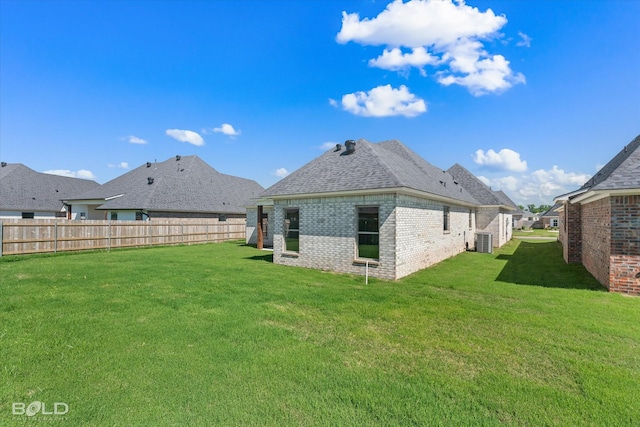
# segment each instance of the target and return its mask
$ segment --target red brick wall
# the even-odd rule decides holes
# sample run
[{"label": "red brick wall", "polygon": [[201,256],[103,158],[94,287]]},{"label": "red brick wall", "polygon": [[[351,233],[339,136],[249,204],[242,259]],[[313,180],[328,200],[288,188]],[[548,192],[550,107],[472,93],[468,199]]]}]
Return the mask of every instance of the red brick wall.
[{"label": "red brick wall", "polygon": [[582,205],[581,214],[582,241],[581,256],[581,261],[585,268],[601,283],[609,289],[609,282],[611,246],[611,208],[609,198],[605,198],[593,202]]},{"label": "red brick wall", "polygon": [[564,210],[561,227],[563,250],[563,256],[566,263],[578,263],[582,262],[582,242],[581,205],[565,202]]},{"label": "red brick wall", "polygon": [[611,214],[611,251],[609,283],[609,290],[611,291],[635,295],[640,295],[640,195],[633,196],[615,196],[610,198]]}]

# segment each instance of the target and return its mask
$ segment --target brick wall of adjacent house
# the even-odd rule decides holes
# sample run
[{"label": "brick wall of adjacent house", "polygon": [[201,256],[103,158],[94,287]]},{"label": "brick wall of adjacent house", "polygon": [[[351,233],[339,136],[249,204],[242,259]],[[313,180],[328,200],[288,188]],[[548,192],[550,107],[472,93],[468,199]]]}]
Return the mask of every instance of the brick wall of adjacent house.
[{"label": "brick wall of adjacent house", "polygon": [[609,283],[609,290],[611,291],[635,295],[640,295],[640,194],[631,196],[615,196],[610,198],[611,220],[611,245]]},{"label": "brick wall of adjacent house", "polygon": [[[400,278],[465,251],[467,247],[473,248],[475,229],[475,212],[470,208],[403,195],[399,195],[397,200],[396,215],[396,278]],[[443,225],[443,206],[449,206],[449,230],[445,231]]]},{"label": "brick wall of adjacent house", "polygon": [[581,254],[581,261],[585,268],[601,283],[605,286],[609,288],[609,266],[611,242],[611,209],[608,197],[589,203],[583,204],[581,208],[581,233],[582,237]]},{"label": "brick wall of adjacent house", "polygon": [[566,263],[582,263],[582,240],[581,217],[581,204],[573,204],[567,201],[564,204],[562,231],[563,235],[561,239],[563,246],[563,257]]},{"label": "brick wall of adjacent house", "polygon": [[[407,275],[464,251],[467,243],[472,247],[476,220],[472,214],[473,227],[469,230],[469,209],[450,204],[450,230],[446,233],[443,226],[444,216],[443,203],[409,196],[391,194],[377,195],[280,200],[274,202],[274,263],[365,275],[365,263],[357,258],[357,208],[361,206],[379,206],[379,263],[370,263],[369,272],[370,276],[393,280]],[[285,208],[298,208],[300,222],[299,253],[286,253],[283,235]]]}]

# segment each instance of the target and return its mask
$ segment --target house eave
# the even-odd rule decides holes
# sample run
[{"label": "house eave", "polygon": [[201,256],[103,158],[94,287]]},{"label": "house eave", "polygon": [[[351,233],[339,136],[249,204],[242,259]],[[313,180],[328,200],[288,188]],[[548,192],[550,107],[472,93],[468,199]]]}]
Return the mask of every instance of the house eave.
[{"label": "house eave", "polygon": [[639,187],[634,189],[621,189],[599,190],[588,191],[573,198],[569,200],[573,204],[577,203],[584,204],[594,202],[608,197],[617,196],[640,195],[640,191]]},{"label": "house eave", "polygon": [[339,197],[345,197],[362,195],[385,194],[401,194],[415,197],[443,202],[468,207],[479,207],[480,205],[452,198],[434,194],[405,187],[391,187],[389,188],[383,188],[359,190],[353,190],[330,192],[288,194],[268,196],[263,197],[262,200],[280,200],[295,199],[316,198]]}]

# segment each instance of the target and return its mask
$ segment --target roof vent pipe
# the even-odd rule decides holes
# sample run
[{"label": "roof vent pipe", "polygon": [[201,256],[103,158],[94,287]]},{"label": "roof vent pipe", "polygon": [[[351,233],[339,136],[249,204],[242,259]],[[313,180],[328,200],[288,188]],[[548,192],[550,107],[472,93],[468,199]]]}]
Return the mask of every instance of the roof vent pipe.
[{"label": "roof vent pipe", "polygon": [[152,177],[148,177],[148,185],[149,185],[153,184],[154,180],[154,178]]},{"label": "roof vent pipe", "polygon": [[339,144],[336,144],[335,150],[336,152],[341,150],[342,149],[342,145],[338,143]]},{"label": "roof vent pipe", "polygon": [[146,162],[146,166],[147,168],[151,167],[151,162]]},{"label": "roof vent pipe", "polygon": [[6,167],[7,165],[7,163],[5,162],[1,162],[0,165],[2,167]]},{"label": "roof vent pipe", "polygon": [[346,149],[345,154],[350,154],[354,152],[356,143],[354,140],[347,140],[346,142],[345,140],[345,145]]},{"label": "roof vent pipe", "polygon": [[176,155],[176,161],[180,161],[181,160],[181,156],[180,155]]}]

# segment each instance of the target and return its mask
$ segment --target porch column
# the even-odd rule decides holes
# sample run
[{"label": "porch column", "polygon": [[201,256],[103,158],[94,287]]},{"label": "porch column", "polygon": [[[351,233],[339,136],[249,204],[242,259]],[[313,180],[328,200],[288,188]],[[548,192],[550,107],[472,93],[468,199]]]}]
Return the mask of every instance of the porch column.
[{"label": "porch column", "polygon": [[259,249],[263,249],[263,230],[262,226],[263,206],[258,204],[257,209],[257,224],[256,228],[257,234],[257,248]]}]

